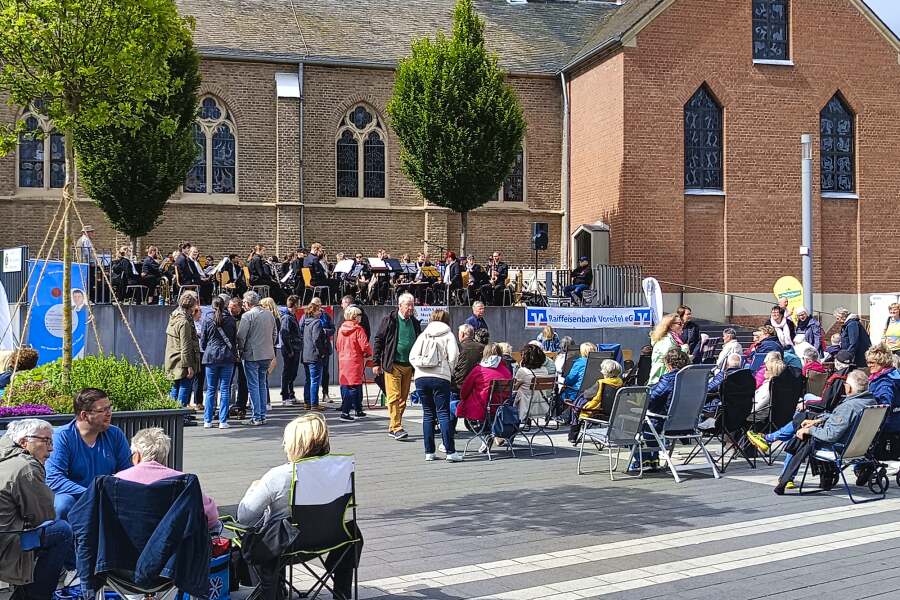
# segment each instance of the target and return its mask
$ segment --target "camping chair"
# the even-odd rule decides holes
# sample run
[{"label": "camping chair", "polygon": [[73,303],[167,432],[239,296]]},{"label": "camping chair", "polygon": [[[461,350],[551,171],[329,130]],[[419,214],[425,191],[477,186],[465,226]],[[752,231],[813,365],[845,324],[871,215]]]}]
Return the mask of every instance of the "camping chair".
[{"label": "camping chair", "polygon": [[[282,576],[281,584],[302,598],[317,598],[324,588],[334,595],[333,583],[334,571],[341,562],[353,555],[353,599],[358,598],[358,568],[361,539],[356,525],[357,521],[355,494],[355,459],[353,455],[330,454],[325,456],[302,459],[294,464],[290,489],[291,507],[290,523],[300,531],[297,541],[279,558],[278,571]],[[236,534],[235,545],[240,547],[249,528],[237,522],[229,515],[222,518],[224,528]],[[314,580],[312,587],[305,591],[297,589],[293,571],[294,565],[301,565]],[[339,553],[329,569],[326,563],[328,553]],[[321,563],[322,570],[314,570],[309,563]],[[253,599],[258,591],[254,590],[249,597]]]},{"label": "camping chair", "polygon": [[[524,386],[518,390],[516,394],[529,393],[529,400],[523,412],[521,403],[519,407],[520,417],[522,424],[522,436],[527,442],[531,457],[557,453],[552,439],[546,430],[550,426],[555,380],[555,376],[535,376],[529,384]],[[534,438],[540,435],[547,437],[550,445],[550,451],[536,453],[534,449]],[[558,423],[554,422],[554,429],[558,429]]]},{"label": "camping chair", "polygon": [[[707,443],[717,439],[721,444],[721,452],[717,462],[719,471],[723,474],[734,459],[740,455],[752,469],[756,467],[756,455],[748,456],[746,451],[747,445],[744,435],[747,428],[747,422],[752,412],[755,389],[755,381],[749,369],[742,368],[726,376],[720,387],[720,404],[716,419],[716,425],[708,434]],[[696,448],[687,462],[697,454],[700,448]]]},{"label": "camping chair", "polygon": [[[600,450],[606,447],[608,456],[610,480],[614,480],[613,472],[617,469],[621,448],[630,449],[629,463],[636,454],[640,465],[638,475],[625,475],[629,477],[642,477],[642,428],[648,404],[649,387],[620,387],[615,395],[608,422],[592,418],[582,419],[582,429],[580,435],[580,445],[577,471],[579,475],[583,474],[582,465],[585,442],[590,441]],[[611,452],[616,449],[615,459]]]},{"label": "camping chair", "polygon": [[[656,442],[676,482],[681,483],[679,472],[708,466],[716,479],[721,477],[715,463],[705,446],[702,431],[698,429],[699,418],[707,396],[707,385],[713,365],[688,365],[679,371],[676,376],[668,415],[662,415],[646,412],[645,419],[650,435]],[[668,448],[680,439],[693,440],[695,445],[699,445],[707,465],[693,465],[689,464],[675,465]],[[658,426],[653,424],[653,419],[662,420]]]},{"label": "camping chair", "polygon": [[[803,487],[807,473],[811,466],[816,467],[815,462],[824,463],[832,467],[837,471],[830,483],[835,483],[838,474],[852,503],[857,504],[883,499],[889,486],[885,466],[872,458],[869,451],[878,435],[880,429],[890,407],[886,405],[866,406],[862,414],[851,428],[851,432],[846,443],[825,444],[812,437],[811,441],[813,445],[800,482],[799,494],[813,494],[831,489],[830,484],[815,490],[804,492]],[[868,483],[868,487],[875,497],[864,500],[854,499],[851,488],[843,472],[849,467],[863,464],[874,465],[873,473]],[[820,477],[827,477],[827,474],[820,474]]]},{"label": "camping chair", "polygon": [[[466,420],[466,426],[475,435],[467,440],[463,453],[464,458],[468,453],[469,445],[476,440],[481,441],[489,461],[494,459],[491,450],[495,437],[492,432],[492,427],[497,410],[503,405],[514,401],[513,390],[514,379],[502,380],[491,380],[485,411],[485,417],[483,421]],[[504,439],[506,449],[511,457],[515,457],[515,452],[512,446],[514,435],[508,439]]]},{"label": "camping chair", "polygon": [[713,338],[711,337],[706,339],[701,343],[700,354],[700,364],[715,364],[715,360],[717,356],[717,352],[721,343],[722,339],[721,337],[717,337]]},{"label": "camping chair", "polygon": [[828,378],[828,374],[824,372],[813,371],[809,371],[806,378],[806,393],[810,393],[821,397],[823,394],[825,384]]},{"label": "camping chair", "polygon": [[[801,397],[803,383],[801,379],[792,373],[789,369],[785,369],[781,374],[769,381],[770,389],[770,401],[768,415],[762,423],[753,423],[752,427],[755,431],[765,434],[771,433],[779,429],[792,420]],[[781,451],[783,444],[776,448],[771,446],[768,453],[763,458],[768,465],[772,465]]]}]

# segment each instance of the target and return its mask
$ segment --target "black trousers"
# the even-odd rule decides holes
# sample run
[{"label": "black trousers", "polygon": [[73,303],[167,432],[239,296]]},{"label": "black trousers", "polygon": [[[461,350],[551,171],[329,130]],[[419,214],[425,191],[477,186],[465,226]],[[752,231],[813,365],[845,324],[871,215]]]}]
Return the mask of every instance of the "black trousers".
[{"label": "black trousers", "polygon": [[[350,522],[346,524],[348,530],[355,533],[360,540],[356,549],[351,548],[344,553],[347,548],[343,547],[329,553],[326,558],[325,564],[328,569],[335,565],[333,576],[333,587],[336,593],[347,599],[352,598],[353,574],[353,568],[356,562],[356,556],[362,552],[363,541],[355,522]],[[254,565],[260,580],[259,588],[261,600],[284,600],[279,579],[279,565],[277,560],[272,562]],[[298,539],[297,546],[301,546],[301,540]]]},{"label": "black trousers", "polygon": [[[237,378],[237,394],[235,408],[243,413],[246,412],[248,401],[248,391],[245,373],[241,363],[235,363],[233,378]],[[234,381],[232,381],[232,385],[234,385]]]},{"label": "black trousers", "polygon": [[299,353],[295,353],[290,356],[282,351],[283,362],[281,386],[281,393],[282,399],[296,399],[294,387],[294,383],[298,373],[300,357]]}]

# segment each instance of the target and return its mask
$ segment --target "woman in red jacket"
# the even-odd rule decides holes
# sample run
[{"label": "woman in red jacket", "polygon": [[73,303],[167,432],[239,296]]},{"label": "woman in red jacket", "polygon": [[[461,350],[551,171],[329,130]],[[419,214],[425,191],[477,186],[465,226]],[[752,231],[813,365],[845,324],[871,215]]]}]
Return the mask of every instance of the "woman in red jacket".
[{"label": "woman in red jacket", "polygon": [[362,311],[358,307],[350,306],[344,310],[344,320],[337,334],[335,343],[338,355],[340,375],[339,379],[342,401],[340,419],[347,421],[356,420],[350,414],[351,408],[355,408],[356,417],[365,417],[362,407],[362,387],[364,380],[365,359],[372,356],[372,349],[361,323]]},{"label": "woman in red jacket", "polygon": [[456,415],[466,419],[481,421],[486,418],[486,409],[492,380],[508,380],[512,378],[512,374],[502,359],[502,350],[498,344],[492,343],[486,345],[481,362],[469,373],[460,389],[460,401],[457,406]]}]

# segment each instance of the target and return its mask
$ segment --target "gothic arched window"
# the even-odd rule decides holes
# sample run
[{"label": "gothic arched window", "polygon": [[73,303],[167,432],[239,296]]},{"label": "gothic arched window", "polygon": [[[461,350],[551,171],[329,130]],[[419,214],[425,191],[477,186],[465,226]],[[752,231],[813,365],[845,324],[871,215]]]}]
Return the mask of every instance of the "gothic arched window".
[{"label": "gothic arched window", "polygon": [[336,134],[336,196],[343,198],[386,198],[386,133],[380,117],[366,105],[358,104],[346,113],[342,119]]},{"label": "gothic arched window", "polygon": [[54,130],[51,122],[36,112],[30,111],[22,115],[26,130],[19,135],[18,152],[18,187],[23,188],[37,188],[41,189],[62,188],[65,183],[65,151],[64,136]]},{"label": "gothic arched window", "polygon": [[704,85],[694,94],[684,107],[684,185],[686,190],[710,190],[719,191],[723,190],[723,129],[722,108]]},{"label": "gothic arched window", "polygon": [[824,193],[855,193],[854,167],[855,163],[854,119],[850,110],[837,93],[829,101],[820,113],[821,189]]},{"label": "gothic arched window", "polygon": [[184,193],[231,194],[236,193],[237,173],[237,152],[236,129],[231,115],[223,103],[211,96],[204,96],[201,101],[198,117],[193,126],[194,141],[197,148],[197,158],[188,173],[184,185]]}]

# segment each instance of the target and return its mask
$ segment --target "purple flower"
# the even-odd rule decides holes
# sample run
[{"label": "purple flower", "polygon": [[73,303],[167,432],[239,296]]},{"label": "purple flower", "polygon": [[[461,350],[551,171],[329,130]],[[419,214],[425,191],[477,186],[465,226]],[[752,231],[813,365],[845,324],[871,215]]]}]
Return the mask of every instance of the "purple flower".
[{"label": "purple flower", "polygon": [[0,418],[34,416],[54,414],[54,410],[47,405],[39,404],[24,404],[15,406],[0,406]]}]

